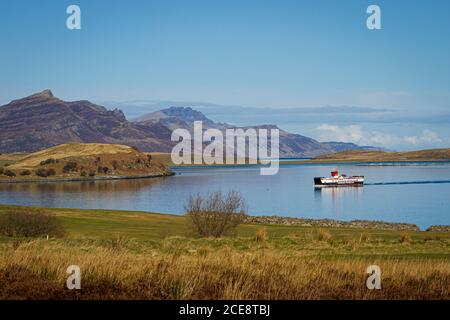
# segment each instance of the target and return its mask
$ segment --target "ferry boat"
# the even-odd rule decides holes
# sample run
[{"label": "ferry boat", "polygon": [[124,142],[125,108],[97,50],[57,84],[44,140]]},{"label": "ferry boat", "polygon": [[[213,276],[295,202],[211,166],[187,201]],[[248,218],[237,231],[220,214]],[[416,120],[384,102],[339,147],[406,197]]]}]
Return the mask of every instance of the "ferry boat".
[{"label": "ferry boat", "polygon": [[352,176],[348,177],[344,174],[340,175],[337,169],[331,172],[331,177],[314,177],[314,185],[316,188],[329,187],[352,186],[363,186],[364,182],[364,176]]}]

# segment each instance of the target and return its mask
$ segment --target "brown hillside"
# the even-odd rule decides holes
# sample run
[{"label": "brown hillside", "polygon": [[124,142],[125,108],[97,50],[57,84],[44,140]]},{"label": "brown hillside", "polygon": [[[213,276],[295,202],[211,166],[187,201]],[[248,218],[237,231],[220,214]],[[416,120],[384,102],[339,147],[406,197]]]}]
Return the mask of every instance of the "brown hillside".
[{"label": "brown hillside", "polygon": [[[116,178],[125,177],[156,176],[171,175],[170,169],[167,166],[152,158],[152,156],[141,152],[134,148],[122,145],[104,144],[77,144],[65,144],[30,154],[17,162],[3,169],[3,174],[0,174],[0,179],[52,179],[50,178],[63,179],[105,178],[112,177]],[[13,172],[15,176],[7,175],[7,171]]]},{"label": "brown hillside", "polygon": [[319,156],[312,160],[317,162],[340,161],[443,161],[450,160],[450,147],[445,149],[434,149],[404,152],[390,152],[376,151],[354,150]]}]

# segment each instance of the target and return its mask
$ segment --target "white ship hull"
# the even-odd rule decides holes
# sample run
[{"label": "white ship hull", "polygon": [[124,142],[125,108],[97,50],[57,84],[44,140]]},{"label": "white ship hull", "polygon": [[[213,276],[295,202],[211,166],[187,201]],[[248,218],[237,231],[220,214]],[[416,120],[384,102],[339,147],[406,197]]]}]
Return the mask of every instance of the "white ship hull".
[{"label": "white ship hull", "polygon": [[337,170],[335,174],[331,177],[318,177],[314,178],[314,183],[315,187],[321,188],[322,187],[330,187],[351,186],[362,186],[364,183],[364,176],[354,176],[348,177],[344,175],[341,176],[337,174]]}]

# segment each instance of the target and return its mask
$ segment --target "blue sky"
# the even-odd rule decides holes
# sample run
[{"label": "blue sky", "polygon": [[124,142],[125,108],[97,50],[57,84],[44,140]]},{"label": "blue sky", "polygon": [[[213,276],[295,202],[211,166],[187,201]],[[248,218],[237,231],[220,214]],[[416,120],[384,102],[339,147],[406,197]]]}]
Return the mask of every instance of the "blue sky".
[{"label": "blue sky", "polygon": [[[198,105],[208,102],[219,106],[206,108],[205,113],[223,117],[219,119],[237,123],[268,122],[275,118],[282,127],[323,140],[335,138],[361,143],[379,144],[396,149],[409,149],[450,145],[450,6],[450,2],[445,0],[422,1],[330,0],[315,1],[227,0],[141,1],[71,0],[12,1],[0,0],[0,104],[50,87],[58,97],[69,100],[83,99],[120,105],[127,111],[136,100],[193,101]],[[369,4],[378,4],[382,11],[382,30],[370,31],[366,28],[366,9]],[[71,4],[80,5],[82,13],[82,29],[70,31],[66,27],[66,7]],[[330,112],[319,108],[325,106],[383,109],[363,114],[349,110]],[[248,107],[265,107],[277,114],[248,116]],[[232,114],[226,112],[228,106],[240,106],[247,110],[239,117],[239,110]],[[300,108],[318,108],[315,116],[302,112]],[[299,113],[285,112],[286,108],[299,108]],[[150,102],[143,105],[142,113],[151,108]]]}]

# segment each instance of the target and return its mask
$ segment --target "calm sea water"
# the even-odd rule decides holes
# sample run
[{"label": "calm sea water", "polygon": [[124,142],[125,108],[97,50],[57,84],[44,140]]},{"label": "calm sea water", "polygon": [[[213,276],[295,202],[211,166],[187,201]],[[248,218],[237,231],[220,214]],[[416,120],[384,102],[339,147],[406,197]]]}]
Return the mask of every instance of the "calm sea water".
[{"label": "calm sea water", "polygon": [[136,210],[182,214],[185,201],[189,195],[198,192],[204,194],[209,191],[234,189],[240,191],[247,201],[250,215],[275,215],[316,218],[329,218],[345,220],[362,219],[414,223],[423,229],[436,224],[450,224],[450,162],[429,165],[419,164],[400,165],[358,164],[339,165],[340,172],[350,175],[365,175],[367,186],[356,188],[330,188],[319,190],[313,189],[313,176],[327,176],[336,165],[282,165],[278,174],[274,176],[261,176],[258,168],[176,168],[177,175],[172,177],[151,179],[112,181],[84,182],[0,184],[0,203],[52,207],[113,209]]}]

